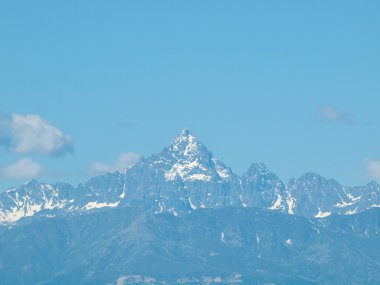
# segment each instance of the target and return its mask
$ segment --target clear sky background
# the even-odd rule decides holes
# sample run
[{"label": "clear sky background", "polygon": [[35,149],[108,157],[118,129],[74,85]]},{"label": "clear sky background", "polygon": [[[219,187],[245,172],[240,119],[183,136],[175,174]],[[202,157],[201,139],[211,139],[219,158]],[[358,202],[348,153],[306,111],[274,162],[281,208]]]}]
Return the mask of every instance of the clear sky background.
[{"label": "clear sky background", "polygon": [[252,162],[263,162],[284,180],[312,171],[349,186],[364,184],[374,179],[380,182],[380,1],[108,1],[0,1],[0,188],[16,186],[33,177],[45,182],[64,181],[76,184],[104,171],[117,169],[135,159],[137,154],[146,157],[161,150],[184,128],[189,128],[213,153],[238,174],[243,174]]}]

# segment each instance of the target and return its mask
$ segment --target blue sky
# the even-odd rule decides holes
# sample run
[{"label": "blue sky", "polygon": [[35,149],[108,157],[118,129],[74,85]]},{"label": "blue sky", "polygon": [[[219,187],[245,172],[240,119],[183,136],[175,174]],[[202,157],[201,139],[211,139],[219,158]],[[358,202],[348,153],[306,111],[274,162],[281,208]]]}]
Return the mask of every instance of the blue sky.
[{"label": "blue sky", "polygon": [[77,184],[102,171],[114,170],[135,160],[137,155],[148,156],[161,150],[184,128],[188,128],[218,157],[238,174],[242,174],[252,162],[263,162],[285,181],[309,171],[317,172],[324,176],[336,179],[344,185],[357,185],[380,179],[380,32],[380,1],[374,1],[162,1],[1,1],[0,6],[0,189],[20,184],[33,177],[43,181],[65,181]]}]

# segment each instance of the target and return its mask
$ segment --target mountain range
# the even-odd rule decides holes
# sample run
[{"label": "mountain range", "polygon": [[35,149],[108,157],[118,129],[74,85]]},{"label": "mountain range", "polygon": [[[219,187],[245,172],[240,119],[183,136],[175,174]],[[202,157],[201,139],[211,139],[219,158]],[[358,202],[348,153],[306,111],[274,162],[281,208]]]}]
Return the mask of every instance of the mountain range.
[{"label": "mountain range", "polygon": [[215,283],[274,284],[380,284],[380,187],[375,181],[360,187],[344,187],[334,180],[324,178],[314,173],[306,173],[297,179],[293,178],[286,184],[262,163],[252,164],[242,176],[237,175],[195,138],[186,128],[160,153],[144,158],[122,172],[110,173],[96,177],[75,187],[65,183],[47,184],[32,180],[16,188],[10,188],[0,194],[0,284],[211,284]]},{"label": "mountain range", "polygon": [[380,185],[375,182],[359,187],[344,187],[334,180],[324,178],[315,173],[307,173],[297,179],[293,178],[286,185],[262,163],[252,165],[241,177],[233,173],[231,169],[218,159],[186,129],[177,136],[169,147],[164,148],[161,152],[146,159],[142,158],[139,162],[125,170],[123,173],[115,172],[96,177],[75,188],[69,184],[61,183],[54,184],[38,183],[34,179],[17,188],[10,188],[0,194],[0,222],[4,224],[15,222],[25,217],[40,215],[50,217],[68,213],[81,213],[105,207],[113,207],[140,204],[156,213],[168,212],[174,215],[184,215],[199,208],[252,207],[265,209],[312,218],[323,218],[333,214],[350,215],[380,206]]}]

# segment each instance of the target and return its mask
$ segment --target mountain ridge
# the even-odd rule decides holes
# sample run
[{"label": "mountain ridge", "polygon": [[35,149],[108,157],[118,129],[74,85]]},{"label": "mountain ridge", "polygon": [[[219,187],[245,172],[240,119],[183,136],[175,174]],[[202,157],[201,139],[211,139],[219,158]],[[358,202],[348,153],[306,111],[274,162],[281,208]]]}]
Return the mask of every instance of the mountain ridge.
[{"label": "mountain ridge", "polygon": [[160,152],[147,158],[143,158],[123,172],[108,173],[91,179],[74,187],[66,183],[47,184],[32,180],[16,188],[9,188],[0,194],[0,223],[4,224],[16,222],[25,217],[37,215],[53,216],[70,213],[84,213],[106,207],[116,207],[140,204],[156,213],[168,212],[174,215],[185,215],[200,208],[243,207],[254,207],[307,217],[323,218],[332,214],[351,215],[376,207],[380,207],[380,185],[373,181],[364,186],[344,187],[334,180],[325,178],[316,173],[308,172],[297,178],[293,178],[286,184],[274,173],[269,170],[264,163],[252,163],[246,172],[240,176],[236,174],[227,166],[213,155],[188,129],[184,129],[171,143]]}]

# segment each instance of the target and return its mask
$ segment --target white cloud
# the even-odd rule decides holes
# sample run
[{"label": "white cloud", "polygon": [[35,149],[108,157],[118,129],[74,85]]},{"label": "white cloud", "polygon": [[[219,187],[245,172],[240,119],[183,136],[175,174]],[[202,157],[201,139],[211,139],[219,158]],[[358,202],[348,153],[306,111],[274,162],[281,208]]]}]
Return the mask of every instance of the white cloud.
[{"label": "white cloud", "polygon": [[366,166],[369,174],[372,178],[376,179],[380,179],[380,160],[371,160],[369,159],[365,161]]},{"label": "white cloud", "polygon": [[41,165],[29,158],[21,158],[16,162],[3,168],[1,172],[2,176],[11,179],[29,179],[36,178],[43,173],[43,168]]},{"label": "white cloud", "polygon": [[0,144],[5,146],[8,151],[20,154],[34,154],[58,156],[68,152],[73,152],[73,146],[71,138],[68,134],[66,134],[46,120],[39,116],[30,114],[24,115],[14,113],[10,116],[4,116],[0,117]]},{"label": "white cloud", "polygon": [[125,169],[130,167],[134,164],[139,161],[140,157],[141,156],[135,153],[129,152],[127,153],[123,153],[119,155],[115,163],[111,165],[106,164],[99,162],[94,163],[89,169],[89,173],[92,175],[104,174],[105,173],[118,171],[122,172]]},{"label": "white cloud", "polygon": [[350,114],[349,114],[342,112],[331,106],[325,106],[319,109],[319,114],[322,119],[330,123],[335,123],[350,124],[354,124],[355,122]]}]

